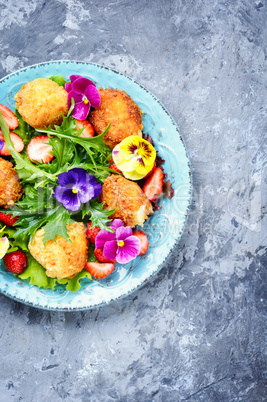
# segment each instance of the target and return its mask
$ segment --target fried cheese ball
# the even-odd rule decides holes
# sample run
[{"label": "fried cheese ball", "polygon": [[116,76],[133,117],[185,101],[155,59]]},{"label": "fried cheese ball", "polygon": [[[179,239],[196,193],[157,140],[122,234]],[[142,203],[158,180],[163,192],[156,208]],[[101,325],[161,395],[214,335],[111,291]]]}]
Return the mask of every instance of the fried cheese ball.
[{"label": "fried cheese ball", "polygon": [[51,124],[52,126],[61,124],[63,120],[62,113],[66,115],[68,111],[67,97],[68,95],[65,89],[52,80],[45,78],[38,78],[23,85],[19,92],[15,94],[16,106],[24,121],[25,121],[31,126],[35,128],[43,128],[48,126]]},{"label": "fried cheese ball", "polygon": [[31,254],[46,270],[46,274],[48,277],[60,279],[69,278],[80,272],[84,267],[87,260],[88,250],[88,242],[84,226],[82,222],[75,222],[77,223],[72,223],[67,226],[72,243],[62,237],[56,236],[56,241],[52,240],[47,241],[45,247],[42,238],[44,234],[44,229],[37,230],[34,236],[32,242],[29,242],[28,247]]},{"label": "fried cheese ball", "polygon": [[112,149],[125,138],[131,135],[137,135],[142,136],[142,128],[143,128],[141,111],[139,107],[126,92],[116,89],[106,89],[100,88],[99,90],[101,101],[100,108],[91,111],[89,115],[89,121],[94,127],[97,134],[101,134],[107,127],[109,123],[112,123],[104,138],[104,143]]},{"label": "fried cheese ball", "polygon": [[123,220],[126,226],[134,227],[137,225],[143,226],[144,221],[148,218],[148,215],[153,213],[152,204],[137,183],[129,180],[119,175],[114,174],[108,177],[107,177],[102,187],[102,191],[100,195],[100,201],[104,203],[104,209],[108,208],[110,210],[116,209],[116,211],[109,217],[113,219],[117,218]]},{"label": "fried cheese ball", "polygon": [[15,202],[20,198],[23,193],[22,185],[20,185],[18,176],[14,167],[12,163],[0,157],[0,206],[12,207]]}]

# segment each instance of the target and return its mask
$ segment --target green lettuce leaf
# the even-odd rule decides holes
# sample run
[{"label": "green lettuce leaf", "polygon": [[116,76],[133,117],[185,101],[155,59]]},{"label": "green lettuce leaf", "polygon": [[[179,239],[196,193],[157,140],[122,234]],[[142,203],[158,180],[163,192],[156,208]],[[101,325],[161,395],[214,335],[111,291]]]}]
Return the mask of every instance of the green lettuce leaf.
[{"label": "green lettuce leaf", "polygon": [[49,278],[46,274],[46,270],[29,254],[27,254],[28,262],[27,268],[25,270],[22,274],[17,275],[17,277],[24,281],[26,281],[32,285],[38,286],[39,288],[50,289],[54,290],[58,284],[61,285],[65,285],[64,288],[69,291],[74,292],[78,291],[81,287],[81,282],[88,283],[92,282],[92,277],[90,273],[84,269],[74,277],[70,279],[64,279],[58,280],[54,278]]},{"label": "green lettuce leaf", "polygon": [[60,86],[61,86],[65,87],[65,83],[67,82],[64,77],[64,76],[61,75],[61,74],[57,74],[59,75],[56,75],[49,77],[49,79],[55,82]]}]

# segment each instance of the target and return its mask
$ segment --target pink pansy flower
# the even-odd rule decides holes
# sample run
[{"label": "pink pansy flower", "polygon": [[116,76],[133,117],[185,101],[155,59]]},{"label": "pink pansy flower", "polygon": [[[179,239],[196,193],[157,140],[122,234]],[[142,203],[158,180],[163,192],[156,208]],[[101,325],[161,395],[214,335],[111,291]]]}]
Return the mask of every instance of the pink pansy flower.
[{"label": "pink pansy flower", "polygon": [[110,227],[115,231],[112,233],[105,230],[101,230],[96,237],[95,243],[96,249],[103,249],[103,254],[105,258],[111,259],[123,264],[127,263],[132,260],[138,255],[140,251],[141,245],[140,241],[138,237],[132,235],[132,230],[130,226],[124,227],[123,221],[119,219],[114,219]]},{"label": "pink pansy flower", "polygon": [[71,98],[75,99],[74,100],[75,104],[72,114],[73,117],[80,120],[85,120],[89,113],[91,106],[95,108],[99,108],[101,99],[99,92],[94,82],[90,80],[79,75],[71,75],[70,78],[71,82],[65,83],[65,88],[68,93],[68,109],[71,105]]}]

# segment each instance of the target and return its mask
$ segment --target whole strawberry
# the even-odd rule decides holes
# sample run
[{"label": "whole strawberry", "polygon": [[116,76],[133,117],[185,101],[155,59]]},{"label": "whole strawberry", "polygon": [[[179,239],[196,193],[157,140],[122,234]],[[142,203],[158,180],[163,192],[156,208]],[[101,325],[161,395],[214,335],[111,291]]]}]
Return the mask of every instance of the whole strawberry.
[{"label": "whole strawberry", "polygon": [[27,265],[27,257],[23,251],[17,250],[18,251],[14,251],[7,254],[3,257],[3,261],[5,265],[6,269],[14,274],[19,274],[23,273]]},{"label": "whole strawberry", "polygon": [[6,225],[10,226],[14,226],[16,223],[18,219],[18,218],[14,216],[13,218],[12,215],[13,214],[7,214],[3,212],[0,212],[0,221],[4,223]]}]

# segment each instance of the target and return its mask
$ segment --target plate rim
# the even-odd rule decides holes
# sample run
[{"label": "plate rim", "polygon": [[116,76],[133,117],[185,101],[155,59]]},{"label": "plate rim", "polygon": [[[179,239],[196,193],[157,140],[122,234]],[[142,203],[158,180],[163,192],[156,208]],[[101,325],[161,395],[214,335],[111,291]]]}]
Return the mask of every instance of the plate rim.
[{"label": "plate rim", "polygon": [[113,72],[122,76],[133,82],[148,93],[160,106],[170,119],[173,126],[175,127],[184,148],[185,153],[188,166],[188,176],[189,180],[188,183],[189,187],[187,205],[181,229],[174,243],[165,258],[150,275],[128,291],[122,294],[110,299],[107,301],[102,301],[94,305],[80,306],[74,306],[69,305],[65,307],[61,306],[57,307],[45,306],[32,302],[10,294],[3,289],[0,289],[0,293],[13,300],[21,303],[27,306],[37,308],[46,311],[70,312],[83,311],[87,311],[106,306],[114,302],[127,297],[153,280],[167,262],[176,247],[177,247],[183,236],[188,223],[189,214],[192,208],[193,193],[194,189],[193,185],[192,164],[186,144],[182,135],[180,132],[179,126],[168,110],[156,96],[142,84],[128,75],[108,66],[96,63],[76,60],[51,60],[37,63],[21,68],[7,75],[0,79],[0,85],[2,81],[9,79],[12,76],[20,73],[31,68],[59,63],[90,65]]}]

